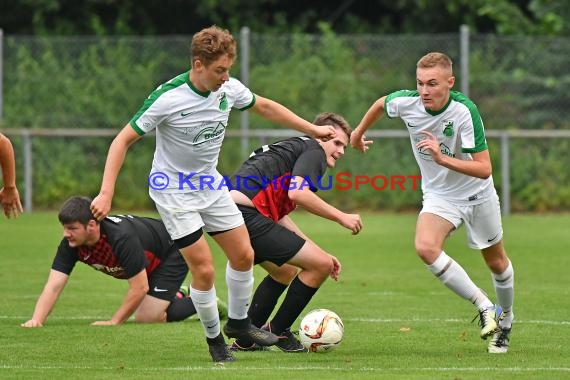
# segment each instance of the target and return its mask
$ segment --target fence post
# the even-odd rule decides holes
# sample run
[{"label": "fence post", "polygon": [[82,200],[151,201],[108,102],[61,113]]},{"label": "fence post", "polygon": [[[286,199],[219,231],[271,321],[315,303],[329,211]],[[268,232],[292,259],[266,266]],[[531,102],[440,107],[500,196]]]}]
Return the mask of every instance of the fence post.
[{"label": "fence post", "polygon": [[468,97],[469,97],[469,27],[464,24],[460,26],[460,70],[461,76],[460,91]]},{"label": "fence post", "polygon": [[[241,81],[245,86],[249,87],[249,63],[250,41],[250,31],[248,27],[242,27],[240,31],[240,60],[241,68],[240,72],[241,76]],[[241,139],[241,157],[246,157],[249,153],[249,112],[245,111],[240,114],[242,136]]]},{"label": "fence post", "polygon": [[33,175],[32,170],[33,172],[32,142],[32,138],[29,130],[24,130],[22,134],[23,141],[24,159],[24,184],[25,188],[24,199],[24,208],[25,212],[32,213],[33,180],[32,182]]},{"label": "fence post", "polygon": [[503,215],[509,215],[511,210],[510,199],[510,154],[509,137],[507,132],[503,131],[500,138],[501,144],[501,162],[502,184],[501,202]]}]

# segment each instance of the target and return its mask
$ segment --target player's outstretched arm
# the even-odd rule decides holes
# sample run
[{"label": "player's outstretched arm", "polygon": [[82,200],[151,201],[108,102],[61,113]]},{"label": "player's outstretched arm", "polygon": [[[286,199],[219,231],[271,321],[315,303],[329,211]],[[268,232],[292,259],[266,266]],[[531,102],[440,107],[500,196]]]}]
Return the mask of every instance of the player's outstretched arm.
[{"label": "player's outstretched arm", "polygon": [[21,327],[29,328],[42,327],[53,308],[65,286],[67,283],[69,276],[61,272],[51,269],[48,279],[40,296],[36,304],[32,318],[24,323],[21,324]]},{"label": "player's outstretched arm", "polygon": [[107,216],[111,209],[113,195],[117,178],[124,161],[128,148],[140,137],[131,126],[130,124],[127,124],[114,139],[110,146],[106,161],[101,188],[99,193],[93,200],[91,206],[91,211],[96,219],[101,220]]},{"label": "player's outstretched arm", "polygon": [[286,107],[272,100],[256,95],[256,101],[251,110],[270,121],[283,125],[309,135],[326,140],[336,137],[336,132],[333,126],[317,126],[303,119]]},{"label": "player's outstretched arm", "polygon": [[0,203],[3,207],[4,213],[8,218],[17,217],[23,212],[18,190],[16,186],[16,178],[15,157],[13,147],[10,140],[0,133],[0,165],[2,173],[3,183],[3,187],[0,188]]},{"label": "player's outstretched arm", "polygon": [[359,124],[352,133],[350,139],[350,143],[353,148],[366,152],[372,142],[371,140],[366,140],[365,133],[372,125],[384,115],[384,110],[385,100],[386,96],[383,96],[373,103],[371,107],[367,111],[363,117]]},{"label": "player's outstretched arm", "polygon": [[129,284],[129,288],[123,300],[122,304],[110,320],[93,322],[92,325],[97,326],[109,326],[122,324],[124,322],[136,311],[143,301],[149,289],[148,280],[145,268],[136,275],[128,279]]},{"label": "player's outstretched arm", "polygon": [[326,202],[313,192],[305,182],[303,177],[296,176],[291,179],[290,188],[288,191],[289,198],[295,202],[298,205],[310,212],[321,217],[334,221],[346,228],[352,231],[353,234],[357,234],[364,228],[359,214],[348,214],[343,212]]}]

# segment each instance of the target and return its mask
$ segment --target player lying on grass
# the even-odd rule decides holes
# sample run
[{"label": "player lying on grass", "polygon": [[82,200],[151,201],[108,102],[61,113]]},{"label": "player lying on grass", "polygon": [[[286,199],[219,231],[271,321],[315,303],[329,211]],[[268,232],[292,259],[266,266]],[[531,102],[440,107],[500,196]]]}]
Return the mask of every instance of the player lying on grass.
[{"label": "player lying on grass", "polygon": [[[254,325],[272,332],[280,337],[276,346],[286,352],[307,352],[293,334],[289,329],[327,277],[337,280],[341,270],[341,265],[337,258],[327,253],[308,238],[288,216],[298,205],[314,214],[334,221],[356,234],[362,230],[363,225],[359,215],[345,213],[328,204],[315,193],[317,186],[328,166],[332,168],[343,155],[350,136],[350,126],[341,116],[331,113],[322,113],[315,118],[314,125],[334,125],[337,137],[326,142],[306,136],[289,138],[257,149],[232,178],[232,197],[242,212],[254,252],[254,262],[261,265],[269,274],[257,287],[247,314]],[[234,350],[252,350],[263,349],[250,340],[238,339],[230,347]],[[272,320],[268,320],[280,296],[288,288],[283,301]]]},{"label": "player lying on grass", "polygon": [[57,217],[63,226],[63,238],[57,250],[47,282],[36,304],[32,318],[20,326],[25,327],[42,327],[63,290],[76,263],[80,262],[114,278],[128,280],[129,287],[121,305],[109,320],[92,322],[93,325],[117,325],[123,323],[134,313],[136,322],[147,323],[181,321],[196,313],[194,306],[190,298],[184,297],[177,293],[188,273],[188,268],[179,251],[174,246],[162,222],[155,219],[128,215],[110,216],[99,222],[93,216],[90,209],[91,199],[75,196],[67,200],[63,205]]}]

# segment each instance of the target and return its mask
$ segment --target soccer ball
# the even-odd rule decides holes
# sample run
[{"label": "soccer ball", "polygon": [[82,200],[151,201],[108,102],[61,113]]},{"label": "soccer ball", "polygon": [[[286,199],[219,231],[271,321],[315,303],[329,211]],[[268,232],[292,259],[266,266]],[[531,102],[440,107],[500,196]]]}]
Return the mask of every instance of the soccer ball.
[{"label": "soccer ball", "polygon": [[344,326],[342,321],[336,313],[327,309],[315,309],[305,315],[300,324],[299,331],[299,335],[300,341],[309,352],[326,352],[334,349],[341,343],[344,331]]}]

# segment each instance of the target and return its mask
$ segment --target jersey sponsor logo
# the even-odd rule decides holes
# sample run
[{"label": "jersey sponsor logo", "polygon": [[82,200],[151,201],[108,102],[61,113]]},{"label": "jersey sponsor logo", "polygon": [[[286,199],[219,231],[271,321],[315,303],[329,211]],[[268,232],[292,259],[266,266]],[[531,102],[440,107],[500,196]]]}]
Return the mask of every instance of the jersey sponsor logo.
[{"label": "jersey sponsor logo", "polygon": [[447,120],[447,119],[442,121],[443,132],[444,136],[448,137],[452,137],[454,133],[454,124],[453,120]]},{"label": "jersey sponsor logo", "polygon": [[208,141],[216,139],[224,134],[225,130],[225,127],[223,123],[219,122],[214,126],[210,125],[198,132],[194,138],[193,143],[197,145]]}]

